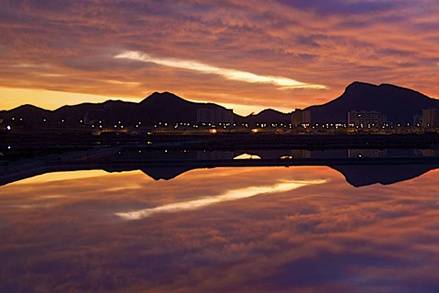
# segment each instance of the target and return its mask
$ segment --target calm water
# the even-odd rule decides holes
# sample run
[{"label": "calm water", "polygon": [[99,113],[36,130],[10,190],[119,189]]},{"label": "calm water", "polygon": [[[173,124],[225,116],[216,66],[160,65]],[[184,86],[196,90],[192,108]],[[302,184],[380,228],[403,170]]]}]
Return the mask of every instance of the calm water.
[{"label": "calm water", "polygon": [[139,171],[112,174],[101,171],[93,171],[47,174],[0,187],[0,292],[106,291],[125,292],[231,292],[308,291],[368,292],[372,291],[439,291],[439,222],[438,171],[430,171],[422,176],[386,186],[374,184],[357,188],[347,183],[341,173],[327,167],[224,168],[189,171],[169,181],[155,181]]}]

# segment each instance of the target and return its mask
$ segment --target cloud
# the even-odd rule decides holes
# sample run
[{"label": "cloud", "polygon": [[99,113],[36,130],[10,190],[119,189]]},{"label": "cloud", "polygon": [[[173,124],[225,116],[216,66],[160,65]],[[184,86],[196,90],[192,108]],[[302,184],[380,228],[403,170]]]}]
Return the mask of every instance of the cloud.
[{"label": "cloud", "polygon": [[[44,0],[40,1],[8,1],[0,13],[0,86],[7,87],[51,90],[140,99],[155,91],[170,91],[188,99],[235,105],[257,107],[256,112],[268,107],[280,110],[305,107],[330,101],[342,93],[346,85],[355,80],[377,83],[391,83],[413,88],[433,97],[439,97],[437,82],[439,2],[434,0],[367,0],[265,1],[261,0],[187,1],[157,1],[141,0],[111,1],[106,2],[77,0],[64,5]],[[205,65],[228,68],[263,76],[290,77],[296,81],[327,86],[327,91],[305,88],[290,90],[278,90],[283,87],[273,83],[245,82],[216,74],[204,74],[198,71],[141,62],[124,62],[113,57],[124,50],[147,53],[151,58],[177,57],[183,61],[194,60]],[[62,95],[45,99],[31,95],[15,100],[0,93],[0,102],[17,105],[24,100],[42,107],[55,104],[61,105],[67,102]],[[54,78],[46,74],[64,74]],[[110,84],[108,80],[125,82]],[[82,101],[90,101],[85,95]]]},{"label": "cloud", "polygon": [[259,75],[254,73],[232,69],[218,67],[195,61],[172,58],[168,58],[154,57],[148,54],[135,51],[127,51],[114,56],[113,58],[134,60],[149,63],[153,63],[158,65],[182,69],[190,70],[205,74],[215,74],[224,77],[225,79],[244,82],[252,83],[271,84],[276,86],[281,89],[326,89],[326,86],[318,84],[313,84],[302,82],[285,77],[265,75]]},{"label": "cloud", "polygon": [[[121,291],[198,292],[247,291],[250,283],[253,292],[328,291],[437,291],[439,211],[437,201],[437,170],[416,179],[388,186],[376,185],[358,189],[348,186],[340,174],[325,167],[274,168],[222,168],[191,171],[171,181],[153,181],[140,172],[106,174],[89,173],[89,177],[67,180],[21,184],[13,184],[3,187],[0,206],[2,235],[0,250],[4,280],[0,285],[1,292],[31,291],[34,284],[47,289],[62,287],[69,291]],[[277,194],[268,198],[262,196],[227,202],[217,208],[213,206],[195,211],[151,217],[144,221],[116,221],[108,216],[110,212],[138,206],[160,206],[251,187],[256,182],[262,186],[271,186],[275,182],[287,182],[292,178],[299,180],[328,179],[326,184],[309,186]],[[49,205],[44,209],[17,209],[18,205]],[[19,277],[25,273],[29,275],[26,283]],[[128,181],[130,187],[122,192],[117,188],[126,187]]]},{"label": "cloud", "polygon": [[116,213],[115,215],[127,220],[138,220],[160,213],[169,213],[190,210],[195,210],[218,203],[237,200],[257,196],[257,195],[268,194],[283,192],[294,190],[301,187],[313,185],[322,184],[326,182],[326,180],[300,180],[296,181],[292,181],[279,183],[273,185],[261,186],[253,186],[242,188],[229,190],[222,194],[193,200],[168,204],[157,207],[128,212],[124,212]]},{"label": "cloud", "polygon": [[324,0],[311,1],[305,0],[282,0],[279,2],[301,9],[307,9],[315,11],[321,14],[369,14],[373,12],[380,12],[395,9],[400,5],[400,1],[374,0]]}]

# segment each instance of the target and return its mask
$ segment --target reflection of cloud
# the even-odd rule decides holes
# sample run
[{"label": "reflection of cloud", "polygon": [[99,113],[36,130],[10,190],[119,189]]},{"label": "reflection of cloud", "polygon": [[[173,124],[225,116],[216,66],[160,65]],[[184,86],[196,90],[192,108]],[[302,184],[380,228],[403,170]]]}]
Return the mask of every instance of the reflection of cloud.
[{"label": "reflection of cloud", "polygon": [[115,213],[118,216],[127,220],[137,220],[151,216],[158,213],[166,213],[177,212],[187,210],[193,210],[219,203],[247,198],[259,195],[290,191],[304,186],[322,184],[326,182],[326,180],[300,180],[296,181],[291,181],[279,183],[274,185],[260,186],[253,186],[226,191],[225,193],[215,196],[207,197],[190,201],[178,202],[164,205],[153,208],[144,209],[136,211]]},{"label": "reflection of cloud", "polygon": [[[61,285],[67,291],[100,291],[104,284],[109,291],[199,292],[246,291],[251,283],[253,292],[412,291],[436,292],[439,285],[437,274],[439,259],[438,233],[439,215],[437,192],[439,170],[430,172],[419,178],[388,186],[376,185],[358,189],[349,186],[339,173],[326,167],[262,168],[223,168],[191,171],[172,181],[152,181],[140,172],[113,174],[106,176],[51,182],[47,184],[14,184],[0,188],[0,227],[1,231],[0,256],[3,261],[1,269],[4,282],[0,282],[0,292],[28,291],[36,284],[49,290]],[[177,201],[185,201],[252,186],[256,182],[262,186],[270,186],[287,178],[305,179],[328,178],[327,183],[295,190],[260,200],[245,200],[229,202],[227,208],[212,208],[151,218],[153,225],[146,226],[142,221],[115,221],[108,217],[110,211],[120,211],[141,202],[150,207],[161,206]],[[13,204],[33,204],[36,196],[62,194],[67,198],[57,200],[50,210],[9,208]],[[137,185],[137,189],[109,192],[128,183]],[[76,277],[85,267],[89,268],[91,278]],[[20,277],[24,267],[28,276],[25,284]]]},{"label": "reflection of cloud", "polygon": [[258,75],[253,73],[232,69],[217,67],[196,61],[171,58],[167,58],[153,57],[145,53],[133,51],[127,51],[113,57],[115,58],[122,59],[127,59],[150,63],[174,68],[190,70],[206,74],[214,74],[219,75],[229,80],[239,81],[251,83],[272,84],[282,89],[325,89],[327,86],[316,84],[311,84],[302,82],[285,77],[275,76]]}]

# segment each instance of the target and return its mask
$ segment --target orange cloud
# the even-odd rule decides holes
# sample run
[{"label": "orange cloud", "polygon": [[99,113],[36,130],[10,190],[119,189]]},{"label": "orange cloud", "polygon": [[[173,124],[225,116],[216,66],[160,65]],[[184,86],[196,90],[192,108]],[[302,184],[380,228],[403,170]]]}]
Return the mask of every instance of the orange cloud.
[{"label": "orange cloud", "polygon": [[[261,0],[241,1],[144,1],[132,0],[123,2],[109,2],[104,6],[98,1],[88,1],[86,6],[80,1],[59,5],[46,1],[5,4],[0,17],[0,86],[6,87],[40,89],[139,100],[152,91],[171,91],[189,99],[215,102],[256,109],[271,107],[283,110],[303,107],[313,104],[326,102],[340,95],[346,85],[355,80],[377,83],[392,83],[414,88],[434,97],[439,96],[436,77],[438,68],[438,22],[439,8],[436,2],[428,0],[414,1],[343,1],[339,0],[321,1],[273,1],[269,3]],[[128,62],[112,57],[124,51],[148,52],[151,56],[165,56],[174,60],[193,60],[216,69],[239,68],[239,72],[252,73],[229,79],[223,75],[205,74],[198,71],[147,63]],[[293,84],[291,80],[275,79],[271,77],[291,77],[306,84],[328,86],[327,90],[310,89],[278,90],[284,83]],[[67,100],[62,97],[47,97],[47,102],[28,94],[25,99],[41,106],[61,104]],[[241,82],[249,77],[253,80],[261,80],[265,83]],[[0,99],[8,98],[3,92]],[[23,101],[16,99],[15,106]],[[87,95],[81,100],[89,101]]]},{"label": "orange cloud", "polygon": [[[62,287],[66,290],[98,291],[105,287],[105,291],[174,291],[187,292],[226,291],[246,291],[250,283],[254,292],[281,291],[325,291],[392,290],[421,289],[429,292],[437,288],[438,240],[437,178],[439,171],[433,171],[418,178],[388,186],[375,185],[357,189],[349,186],[337,172],[325,167],[274,168],[225,168],[190,171],[170,181],[153,181],[140,172],[106,174],[101,172],[78,173],[71,179],[66,177],[55,180],[49,176],[0,187],[0,226],[2,237],[0,244],[0,255],[4,261],[0,270],[5,281],[0,283],[0,291],[26,291],[37,286],[46,290]],[[248,190],[257,186],[270,186],[279,182],[313,180],[324,178],[326,183],[308,185],[300,188],[274,190],[270,197],[256,196],[223,202],[193,210],[183,210],[170,214],[165,213],[131,222],[124,221],[113,215],[117,211],[149,207],[153,208],[183,201],[190,201],[238,190]],[[368,280],[363,282],[349,280]]]}]

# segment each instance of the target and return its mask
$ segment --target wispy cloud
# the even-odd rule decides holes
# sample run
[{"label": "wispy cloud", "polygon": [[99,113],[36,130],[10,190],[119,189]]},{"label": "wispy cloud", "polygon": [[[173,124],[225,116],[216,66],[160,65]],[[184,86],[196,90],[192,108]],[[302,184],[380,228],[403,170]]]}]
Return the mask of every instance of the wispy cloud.
[{"label": "wispy cloud", "polygon": [[[257,112],[268,107],[283,111],[327,102],[343,94],[345,86],[355,80],[377,83],[391,83],[413,88],[433,97],[439,97],[439,88],[437,84],[439,25],[439,1],[431,0],[347,0],[207,1],[144,0],[106,1],[104,6],[100,1],[63,1],[61,6],[49,0],[29,1],[23,6],[20,1],[6,1],[0,15],[0,86],[36,90],[49,89],[67,93],[71,92],[116,97],[140,99],[152,91],[171,91],[188,99],[241,106],[257,108],[240,113]],[[72,103],[61,94],[57,97],[37,96],[34,91],[28,91],[27,96],[23,91],[17,99],[0,92],[0,108],[18,106],[22,103],[31,103],[46,108]],[[128,51],[135,51],[149,63],[112,58],[118,54],[126,59]],[[308,83],[325,85],[328,90],[309,88]],[[85,95],[75,101],[87,102],[92,101]],[[191,70],[181,69],[184,62],[189,62]],[[37,73],[60,74],[65,76],[42,76]],[[298,87],[305,89],[283,90],[278,89]],[[83,17],[91,13],[94,17]],[[174,52],[184,52],[184,56]],[[228,79],[241,80],[232,82]]]},{"label": "wispy cloud", "polygon": [[218,203],[243,199],[259,195],[290,191],[304,186],[322,184],[326,182],[326,180],[296,180],[294,181],[283,182],[272,185],[262,186],[254,186],[230,190],[222,194],[215,196],[206,197],[194,200],[174,203],[151,208],[128,212],[124,212],[116,213],[115,215],[127,220],[139,220],[143,218],[149,217],[155,214],[164,213],[170,213],[188,210],[195,210]]},{"label": "wispy cloud", "polygon": [[286,77],[266,75],[260,75],[253,73],[234,69],[218,67],[196,61],[173,58],[154,57],[148,54],[136,51],[126,51],[113,57],[117,59],[126,59],[155,64],[174,68],[190,70],[205,74],[215,74],[224,77],[225,79],[250,83],[254,83],[271,84],[276,86],[281,89],[326,89],[326,85],[315,84],[302,82],[292,79]]}]

